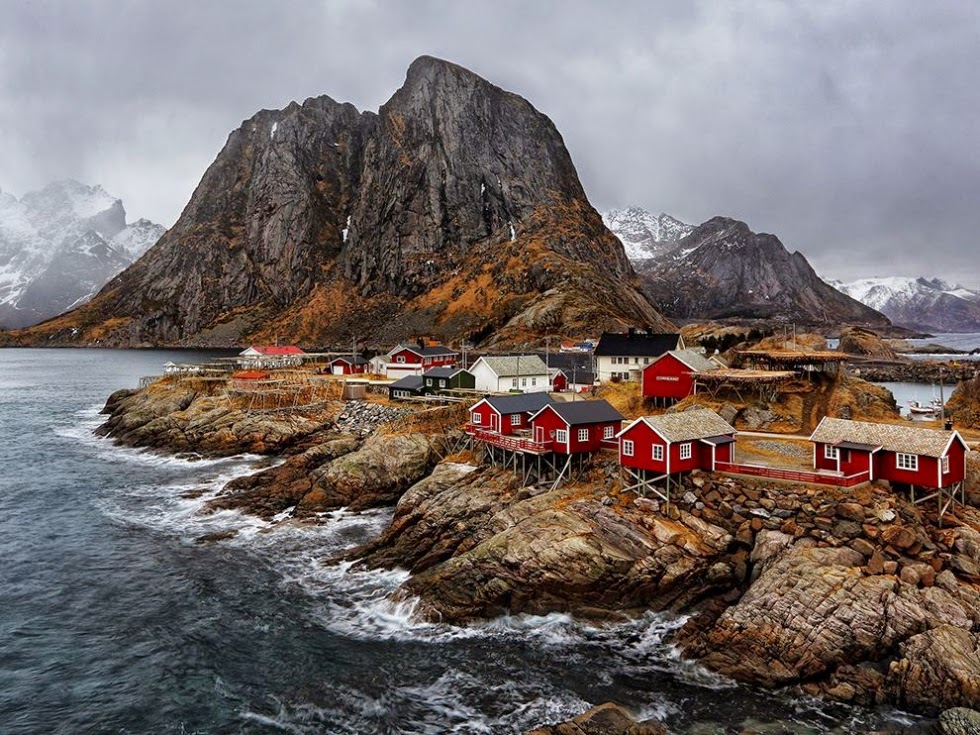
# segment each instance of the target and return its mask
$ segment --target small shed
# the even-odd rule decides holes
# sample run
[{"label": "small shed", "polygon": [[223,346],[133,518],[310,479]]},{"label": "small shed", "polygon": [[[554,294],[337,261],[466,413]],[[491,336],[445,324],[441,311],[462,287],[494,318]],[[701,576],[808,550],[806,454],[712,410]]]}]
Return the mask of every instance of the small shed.
[{"label": "small shed", "polygon": [[357,355],[344,355],[333,358],[327,365],[328,372],[335,375],[342,375],[363,374],[367,373],[369,366],[369,361],[362,357]]},{"label": "small shed", "polygon": [[422,374],[426,388],[436,391],[458,389],[475,389],[475,376],[470,372],[461,368],[449,367],[432,368]]},{"label": "small shed", "polygon": [[427,392],[422,377],[417,375],[408,375],[388,385],[389,397],[394,400],[424,396]]}]

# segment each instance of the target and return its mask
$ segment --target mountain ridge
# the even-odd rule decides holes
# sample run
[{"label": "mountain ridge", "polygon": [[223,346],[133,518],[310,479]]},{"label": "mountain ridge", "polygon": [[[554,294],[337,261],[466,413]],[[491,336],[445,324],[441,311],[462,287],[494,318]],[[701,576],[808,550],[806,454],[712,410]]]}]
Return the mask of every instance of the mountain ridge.
[{"label": "mountain ridge", "polygon": [[12,338],[22,342],[118,345],[226,346],[277,337],[316,345],[368,336],[386,342],[420,334],[493,343],[521,342],[564,331],[569,337],[633,325],[665,330],[673,327],[639,292],[639,281],[621,246],[588,201],[563,140],[551,121],[523,98],[506,91],[455,64],[423,56],[409,67],[405,82],[375,115],[323,96],[257,113],[232,132],[175,224],[148,254],[113,280],[89,304]]},{"label": "mountain ridge", "polygon": [[937,278],[892,276],[865,278],[849,282],[827,280],[834,288],[882,312],[896,324],[910,329],[931,332],[980,332],[980,293],[956,284],[951,284]]}]

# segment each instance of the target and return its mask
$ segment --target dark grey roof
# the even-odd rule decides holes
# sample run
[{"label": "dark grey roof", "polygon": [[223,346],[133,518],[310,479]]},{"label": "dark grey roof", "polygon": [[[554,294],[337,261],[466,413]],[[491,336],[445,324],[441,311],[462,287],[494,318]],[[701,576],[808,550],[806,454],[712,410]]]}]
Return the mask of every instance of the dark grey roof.
[{"label": "dark grey roof", "polygon": [[431,368],[423,373],[423,377],[450,378],[458,372],[465,372],[462,368],[450,367],[439,367],[437,368]]},{"label": "dark grey roof", "polygon": [[616,356],[657,357],[669,351],[677,348],[680,335],[675,333],[658,333],[654,334],[639,332],[632,333],[603,333],[594,352],[595,356]]},{"label": "dark grey roof", "polygon": [[551,408],[570,425],[575,425],[605,422],[623,421],[625,417],[605,400],[588,400],[584,401],[572,401],[552,404]]},{"label": "dark grey roof", "polygon": [[342,360],[354,365],[359,365],[368,364],[369,361],[361,356],[353,357],[350,355],[341,355],[333,358],[330,362],[331,364],[340,360]]},{"label": "dark grey roof", "polygon": [[410,375],[393,382],[389,385],[389,389],[399,389],[416,390],[420,389],[424,386],[424,382],[422,376]]},{"label": "dark grey roof", "polygon": [[487,396],[486,401],[497,411],[503,415],[518,413],[531,413],[536,412],[548,405],[555,404],[554,400],[545,392],[538,392],[501,396]]}]

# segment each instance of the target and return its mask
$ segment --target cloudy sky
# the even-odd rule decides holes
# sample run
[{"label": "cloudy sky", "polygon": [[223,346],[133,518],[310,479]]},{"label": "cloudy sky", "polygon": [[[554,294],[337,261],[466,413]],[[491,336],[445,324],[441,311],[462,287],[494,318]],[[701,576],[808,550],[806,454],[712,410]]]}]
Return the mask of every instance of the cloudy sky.
[{"label": "cloudy sky", "polygon": [[564,136],[592,202],[600,209],[635,204],[697,223],[717,214],[731,215],[803,252],[823,275],[847,278],[876,275],[939,275],[980,288],[980,3],[970,0],[944,2],[831,0],[788,2],[599,2],[500,0],[490,2],[365,0],[182,2],[7,0],[0,2],[0,188],[18,195],[61,177],[101,184],[124,201],[131,218],[145,216],[170,226],[230,131],[256,111],[323,93],[374,110],[400,85],[411,59],[426,53],[452,60],[525,97],[552,118]]}]

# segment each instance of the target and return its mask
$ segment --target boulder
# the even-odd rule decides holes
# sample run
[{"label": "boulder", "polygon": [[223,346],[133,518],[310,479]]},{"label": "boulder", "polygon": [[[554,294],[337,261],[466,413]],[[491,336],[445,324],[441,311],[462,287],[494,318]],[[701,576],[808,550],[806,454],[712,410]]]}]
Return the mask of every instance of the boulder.
[{"label": "boulder", "polygon": [[921,710],[934,712],[939,709],[950,707],[980,707],[980,639],[969,631],[949,625],[942,625],[912,637],[900,646],[900,657],[888,667],[887,686],[897,703]]},{"label": "boulder", "polygon": [[946,710],[940,713],[936,727],[937,735],[980,735],[980,712],[970,708],[958,707]]},{"label": "boulder", "polygon": [[572,719],[561,723],[541,727],[531,731],[526,735],[667,735],[668,731],[662,724],[649,720],[638,722],[623,709],[613,703],[606,703],[592,708]]}]

